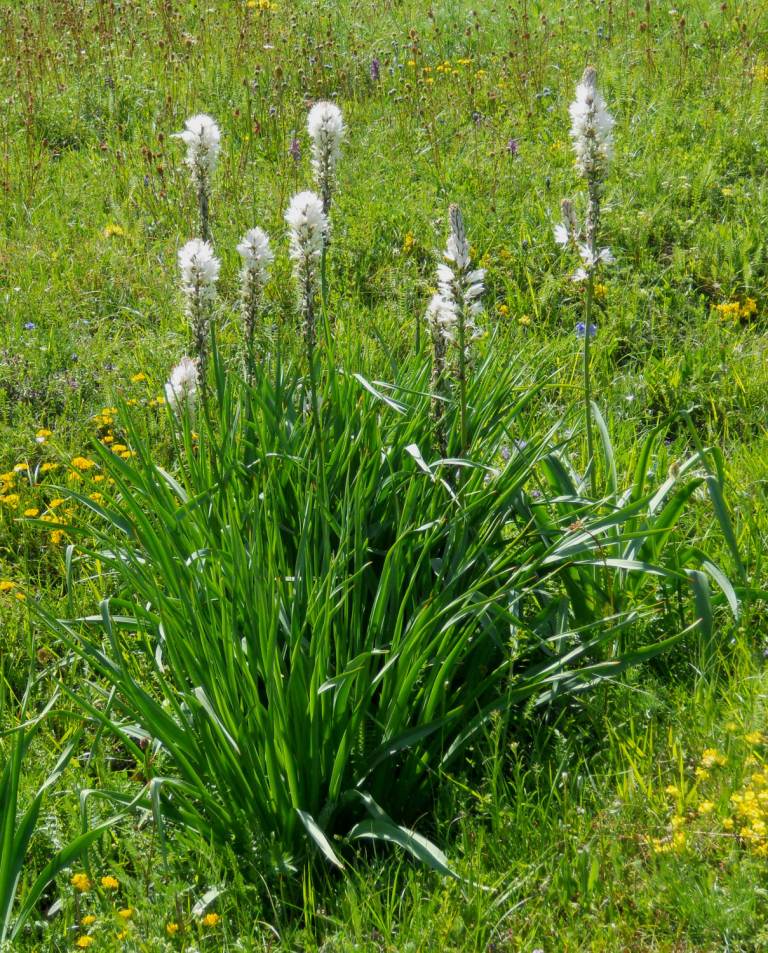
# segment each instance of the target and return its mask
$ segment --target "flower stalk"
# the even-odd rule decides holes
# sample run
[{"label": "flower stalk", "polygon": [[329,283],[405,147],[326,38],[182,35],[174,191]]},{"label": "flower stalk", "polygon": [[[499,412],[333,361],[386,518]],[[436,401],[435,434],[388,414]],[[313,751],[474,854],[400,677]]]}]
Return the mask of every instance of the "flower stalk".
[{"label": "flower stalk", "polygon": [[205,385],[212,310],[216,294],[216,286],[220,269],[220,261],[215,257],[210,243],[197,239],[193,239],[185,244],[178,253],[178,259],[181,276],[181,285],[185,300],[185,311],[191,326],[193,349],[198,363],[203,389]]},{"label": "flower stalk", "polygon": [[591,339],[593,332],[592,317],[595,275],[600,264],[613,262],[613,257],[608,247],[599,247],[599,237],[602,190],[613,151],[613,118],[608,111],[603,97],[597,87],[597,74],[595,68],[589,65],[585,70],[576,90],[575,98],[570,106],[571,128],[570,132],[576,157],[576,166],[587,187],[587,211],[584,229],[580,228],[571,202],[567,199],[562,202],[562,223],[555,227],[555,239],[558,244],[577,248],[582,263],[573,276],[573,281],[585,282],[583,365],[584,407],[587,453],[587,465],[593,498],[597,496],[597,476],[594,449],[591,376]]},{"label": "flower stalk", "polygon": [[261,228],[253,228],[248,231],[237,246],[237,250],[242,260],[240,275],[241,287],[241,314],[243,325],[245,360],[245,376],[249,384],[253,383],[255,359],[255,335],[259,315],[262,309],[264,288],[269,276],[269,271],[274,258],[268,235]]},{"label": "flower stalk", "polygon": [[220,150],[220,131],[216,122],[207,114],[197,114],[186,120],[184,131],[174,134],[174,138],[180,138],[188,146],[185,161],[190,170],[193,184],[197,195],[200,233],[202,240],[207,242],[211,240],[209,221],[209,212],[212,177],[216,167]]}]

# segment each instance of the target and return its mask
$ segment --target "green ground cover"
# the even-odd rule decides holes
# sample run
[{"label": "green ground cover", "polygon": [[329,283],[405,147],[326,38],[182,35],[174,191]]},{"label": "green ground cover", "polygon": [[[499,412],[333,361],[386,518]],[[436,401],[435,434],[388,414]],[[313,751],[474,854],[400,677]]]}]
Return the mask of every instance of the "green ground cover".
[{"label": "green ground cover", "polygon": [[[16,805],[0,782],[0,904],[9,895],[7,821],[21,819],[65,752],[71,755],[39,803],[10,921],[30,902],[30,917],[8,949],[29,950],[755,951],[767,949],[768,752],[765,606],[768,230],[768,14],[760,3],[489,3],[210,1],[8,0],[0,5],[0,760],[10,774],[22,724],[51,709],[27,735]],[[159,729],[140,733],[142,704],[118,708],[135,684],[172,707],[183,678],[192,679],[177,718],[207,673],[190,674],[181,655],[158,677],[150,607],[161,604],[168,645],[221,630],[245,637],[249,607],[271,619],[269,579],[297,564],[292,539],[318,587],[282,591],[293,615],[274,618],[297,650],[273,684],[255,687],[251,704],[275,712],[281,678],[296,713],[305,633],[371,632],[411,613],[431,645],[486,599],[485,627],[511,626],[498,601],[500,565],[536,603],[515,638],[516,660],[539,662],[541,625],[579,652],[591,632],[600,645],[584,666],[648,650],[649,659],[560,698],[521,692],[530,671],[509,678],[516,706],[488,716],[456,761],[443,763],[444,736],[433,735],[411,762],[382,762],[376,797],[444,852],[457,877],[443,877],[399,847],[344,836],[363,817],[338,811],[327,832],[346,869],[338,873],[283,804],[277,769],[263,806],[285,839],[244,849],[253,783],[231,807],[229,839],[214,822],[245,768],[195,722],[172,757]],[[213,185],[210,228],[222,265],[215,322],[222,377],[238,377],[238,240],[254,224],[269,231],[276,255],[259,332],[264,372],[240,424],[227,431],[242,392],[221,382],[214,420],[199,420],[179,438],[162,395],[170,370],[190,347],[175,255],[196,230],[196,208],[177,133],[191,113],[211,113],[222,127],[222,154]],[[469,451],[452,417],[451,446],[486,465],[461,481],[444,468],[461,517],[417,546],[389,538],[451,510],[440,481],[417,483],[416,442],[430,468],[429,333],[424,321],[452,201],[462,206],[475,261],[486,270],[484,339],[477,344]],[[568,105],[585,64],[593,62],[615,123],[615,155],[605,188],[602,231],[617,260],[597,277],[592,388],[613,448],[600,462],[601,503],[570,492],[546,461],[554,445],[573,472],[583,472],[581,286],[571,280],[576,261],[552,240],[564,195],[585,206],[569,137]],[[339,102],[346,125],[328,260],[330,337],[321,342],[323,428],[301,406],[303,357],[283,214],[292,194],[311,185],[307,107],[323,97]],[[613,544],[599,529],[636,478],[644,444],[657,427],[638,497],[679,473],[700,448],[669,537],[649,536],[640,555],[684,575],[711,560],[737,589],[739,617],[711,575],[704,604],[676,581],[635,583],[618,569],[609,581],[563,557],[525,573],[546,511],[554,547],[586,529],[581,550],[602,559]],[[468,719],[487,702],[495,655],[473,656],[472,633],[461,630],[468,654],[452,669],[425,668],[402,697],[394,673],[386,724],[413,725],[413,711]],[[319,803],[326,756],[344,750],[338,686],[323,686],[316,721],[307,716],[307,761],[295,782]],[[98,616],[103,598],[127,599],[134,614],[111,643],[99,628],[91,644],[132,660],[119,680],[103,659],[82,654],[83,639],[40,618]],[[236,476],[213,505],[181,530],[163,521],[182,498],[170,484],[157,491],[155,464],[182,480],[186,494],[208,498],[227,465]],[[166,526],[154,551],[150,531],[133,534],[134,576],[112,549],[118,528],[99,519],[119,495],[129,519]],[[56,851],[119,813],[68,859],[32,904],[34,882]],[[170,539],[176,554],[216,553],[202,583],[162,561]],[[259,557],[244,584],[239,536],[226,534],[234,514],[249,522]],[[361,719],[348,767],[353,778],[381,729]],[[217,707],[238,693],[241,679],[210,664]],[[278,472],[252,477],[248,468],[264,448],[287,461]],[[153,779],[199,777],[199,786],[171,797]],[[432,576],[421,549],[457,569]],[[333,678],[343,649],[352,648],[335,643],[322,677]],[[648,527],[625,516],[622,544]],[[104,729],[114,703],[125,735]],[[634,611],[628,635],[604,634]],[[650,648],[685,630],[673,646],[651,657]],[[382,392],[408,407],[400,418]]]}]

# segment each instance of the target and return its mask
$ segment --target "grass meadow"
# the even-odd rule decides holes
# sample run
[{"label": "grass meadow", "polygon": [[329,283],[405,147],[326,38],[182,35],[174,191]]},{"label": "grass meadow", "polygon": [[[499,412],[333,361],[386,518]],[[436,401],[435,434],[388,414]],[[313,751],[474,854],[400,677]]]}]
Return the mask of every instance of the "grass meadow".
[{"label": "grass meadow", "polygon": [[[0,945],[4,951],[192,951],[738,953],[768,950],[768,625],[768,424],[768,9],[758,0],[433,2],[410,0],[0,0]],[[303,220],[317,255],[284,217],[294,195],[317,187],[307,113],[320,101],[337,103],[345,123],[326,229]],[[575,164],[569,105],[589,63],[614,122],[612,156],[594,180]],[[180,131],[195,113],[213,116],[222,133],[203,225]],[[253,298],[251,337],[237,244],[255,226],[269,234],[268,277]],[[211,282],[180,284],[178,251],[208,228],[219,269]],[[564,197],[587,227],[564,247],[554,240]],[[167,383],[184,355],[196,376],[184,401]],[[614,260],[588,261],[589,247],[609,247]],[[442,310],[424,315],[439,289]]]}]

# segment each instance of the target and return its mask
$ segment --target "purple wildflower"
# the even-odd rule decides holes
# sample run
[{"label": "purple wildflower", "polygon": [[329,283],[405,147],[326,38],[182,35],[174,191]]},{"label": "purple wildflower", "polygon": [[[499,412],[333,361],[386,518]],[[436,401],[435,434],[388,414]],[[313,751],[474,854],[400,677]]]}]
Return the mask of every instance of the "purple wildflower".
[{"label": "purple wildflower", "polygon": [[[585,330],[586,326],[584,322],[578,322],[576,326],[575,330],[577,337],[582,338],[585,336]],[[589,335],[591,338],[595,336],[597,331],[597,326],[592,323],[589,326]]]},{"label": "purple wildflower", "polygon": [[301,160],[301,145],[299,139],[294,135],[291,140],[289,148],[289,154],[296,164]]},{"label": "purple wildflower", "polygon": [[28,330],[33,330],[36,328],[36,324],[33,321],[29,321],[24,324],[24,329],[30,331]]},{"label": "purple wildflower", "polygon": [[378,82],[380,78],[380,62],[378,58],[374,57],[371,61],[370,66],[370,77],[373,82]]},{"label": "purple wildflower", "polygon": [[510,156],[514,157],[518,155],[519,151],[519,145],[518,140],[514,138],[510,138],[507,143],[506,149]]}]

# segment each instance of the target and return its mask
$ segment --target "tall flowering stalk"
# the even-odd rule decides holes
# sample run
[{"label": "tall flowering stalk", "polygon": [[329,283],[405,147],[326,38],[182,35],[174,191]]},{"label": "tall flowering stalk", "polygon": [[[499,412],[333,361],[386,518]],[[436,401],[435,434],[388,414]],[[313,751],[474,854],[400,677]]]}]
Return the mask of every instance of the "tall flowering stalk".
[{"label": "tall flowering stalk", "polygon": [[182,139],[187,147],[186,162],[191,172],[193,184],[197,194],[200,224],[200,235],[204,241],[210,241],[209,210],[212,177],[216,167],[220,150],[220,131],[216,122],[207,114],[197,114],[186,120],[184,130],[173,137]]},{"label": "tall flowering stalk", "polygon": [[322,200],[322,208],[324,215],[329,216],[332,194],[336,181],[336,170],[340,153],[340,147],[345,132],[345,128],[341,111],[337,105],[331,102],[322,101],[315,104],[308,113],[307,129],[311,142],[312,164],[318,189]]},{"label": "tall flowering stalk", "polygon": [[264,289],[274,257],[267,234],[261,228],[255,228],[248,231],[237,246],[237,250],[242,260],[240,275],[241,287],[241,312],[242,316],[246,358],[245,363],[246,377],[250,384],[253,379],[254,351],[254,338],[258,316],[262,306]]},{"label": "tall flowering stalk", "polygon": [[432,395],[431,410],[438,450],[443,457],[447,455],[447,438],[445,430],[445,408],[444,399],[446,372],[446,337],[440,320],[443,303],[440,294],[436,292],[431,299],[426,311],[425,318],[432,345],[432,360],[431,391]]},{"label": "tall flowering stalk", "polygon": [[311,108],[307,120],[307,129],[311,142],[312,165],[318,191],[322,200],[322,210],[326,220],[324,241],[320,266],[320,278],[323,307],[327,309],[328,297],[327,264],[327,250],[330,239],[330,212],[332,196],[336,183],[336,173],[340,152],[341,143],[345,133],[345,127],[341,111],[336,104],[326,101],[319,101]]},{"label": "tall flowering stalk", "polygon": [[613,131],[614,121],[597,86],[597,71],[591,66],[586,68],[576,91],[575,99],[570,106],[571,128],[570,132],[576,157],[576,168],[587,184],[588,201],[586,220],[583,228],[579,227],[572,204],[566,199],[562,204],[563,221],[555,230],[555,240],[562,245],[573,245],[578,251],[582,263],[573,276],[573,280],[586,283],[583,324],[583,370],[585,417],[588,462],[593,496],[597,496],[597,483],[594,452],[590,365],[591,359],[590,348],[595,274],[600,264],[613,262],[613,258],[609,248],[598,246],[602,190],[613,152]]},{"label": "tall flowering stalk", "polygon": [[318,292],[319,273],[324,252],[327,223],[320,197],[309,190],[294,195],[285,214],[289,236],[289,251],[298,292],[299,308],[302,318],[302,327],[310,379],[310,400],[318,447],[319,481],[325,493],[326,487],[325,455],[318,396],[317,366],[315,349],[316,341],[316,303]]},{"label": "tall flowering stalk", "polygon": [[216,286],[220,269],[220,262],[215,256],[210,243],[197,239],[193,239],[185,244],[178,252],[178,260],[181,276],[181,287],[185,297],[185,310],[192,332],[193,346],[199,365],[199,370],[204,386],[207,363],[208,343],[213,303],[216,295]]},{"label": "tall flowering stalk", "polygon": [[293,269],[299,297],[299,309],[302,319],[302,331],[308,356],[312,365],[317,333],[317,312],[316,307],[321,263],[327,223],[320,197],[311,191],[304,191],[293,197],[285,215],[289,236],[289,254],[293,264]]},{"label": "tall flowering stalk", "polygon": [[449,210],[449,235],[443,261],[437,267],[438,292],[440,301],[437,311],[437,319],[446,348],[452,352],[451,372],[458,392],[460,413],[461,453],[467,452],[468,446],[467,387],[467,374],[472,342],[482,334],[474,320],[483,310],[481,297],[484,289],[485,269],[472,269],[469,244],[467,240],[462,214],[458,206],[452,203]]}]

